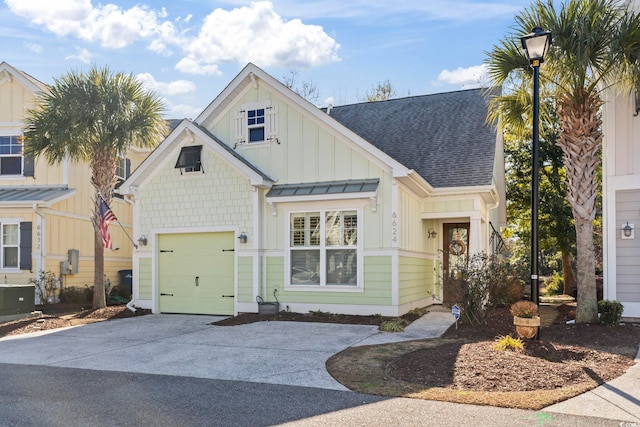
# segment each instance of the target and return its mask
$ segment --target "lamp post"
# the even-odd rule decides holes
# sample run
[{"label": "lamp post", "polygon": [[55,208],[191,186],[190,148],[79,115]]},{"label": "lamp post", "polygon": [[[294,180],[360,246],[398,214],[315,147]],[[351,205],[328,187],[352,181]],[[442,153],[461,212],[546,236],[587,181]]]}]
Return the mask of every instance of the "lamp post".
[{"label": "lamp post", "polygon": [[533,71],[533,135],[532,158],[532,186],[531,209],[532,216],[531,227],[531,298],[533,302],[539,305],[539,287],[538,264],[539,260],[538,239],[538,218],[539,196],[539,68],[552,42],[551,32],[547,31],[543,31],[540,27],[535,27],[530,34],[521,37],[522,46],[526,53]]}]

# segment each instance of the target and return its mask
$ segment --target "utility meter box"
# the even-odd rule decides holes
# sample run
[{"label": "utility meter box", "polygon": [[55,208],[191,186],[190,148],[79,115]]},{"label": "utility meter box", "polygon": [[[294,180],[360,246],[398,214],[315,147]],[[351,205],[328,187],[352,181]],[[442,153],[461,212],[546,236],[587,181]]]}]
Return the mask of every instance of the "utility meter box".
[{"label": "utility meter box", "polygon": [[69,251],[68,249],[68,261],[70,265],[69,268],[69,274],[77,274],[78,272],[79,258],[79,250],[74,249],[70,249]]}]

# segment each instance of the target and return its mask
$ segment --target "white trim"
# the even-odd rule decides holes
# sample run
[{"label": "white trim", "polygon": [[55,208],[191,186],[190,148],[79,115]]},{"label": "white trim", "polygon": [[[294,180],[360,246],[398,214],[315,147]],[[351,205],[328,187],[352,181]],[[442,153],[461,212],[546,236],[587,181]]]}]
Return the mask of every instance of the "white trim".
[{"label": "white trim", "polygon": [[475,219],[480,219],[483,217],[479,211],[465,211],[459,212],[455,211],[453,212],[421,213],[421,219],[442,220],[446,220],[447,222],[458,219],[463,218],[466,220]]},{"label": "white trim", "polygon": [[307,195],[295,196],[290,196],[268,197],[266,199],[268,204],[291,203],[315,202],[322,201],[338,200],[361,199],[366,199],[368,200],[377,198],[377,191],[371,191],[369,192],[336,193],[330,194]]},{"label": "white trim", "polygon": [[[317,208],[308,207],[304,209],[291,209],[285,210],[284,221],[286,221],[283,227],[284,237],[284,269],[283,286],[286,291],[332,292],[362,292],[364,289],[364,282],[363,233],[363,223],[364,213],[361,207],[325,207],[316,209]],[[348,211],[350,210],[356,210],[357,220],[356,269],[357,272],[355,285],[336,285],[323,283],[322,277],[326,280],[326,252],[332,247],[327,247],[323,241],[326,236],[325,222],[324,218],[327,212],[336,211]],[[320,263],[318,267],[320,274],[320,283],[307,285],[301,284],[291,284],[290,274],[291,270],[291,260],[290,223],[292,214],[312,213],[310,212],[318,212],[320,216],[321,237],[320,238],[321,244],[316,248],[320,253]]]},{"label": "white trim", "polygon": [[238,261],[237,248],[238,242],[235,238],[238,234],[238,226],[198,226],[196,227],[180,227],[158,228],[152,228],[148,237],[149,241],[153,241],[153,247],[156,248],[152,253],[152,300],[153,304],[152,313],[159,313],[159,264],[158,260],[159,254],[159,247],[158,243],[160,235],[194,234],[199,233],[233,233],[234,237],[234,315],[238,314],[237,307],[238,275]]},{"label": "white trim", "polygon": [[252,234],[249,238],[253,237],[252,245],[252,250],[251,250],[253,258],[253,275],[252,279],[253,283],[252,292],[252,300],[255,300],[258,295],[260,295],[260,278],[261,274],[260,263],[259,248],[263,246],[262,242],[263,242],[260,223],[262,219],[260,190],[253,186],[253,211],[252,218],[253,222],[252,227]]}]

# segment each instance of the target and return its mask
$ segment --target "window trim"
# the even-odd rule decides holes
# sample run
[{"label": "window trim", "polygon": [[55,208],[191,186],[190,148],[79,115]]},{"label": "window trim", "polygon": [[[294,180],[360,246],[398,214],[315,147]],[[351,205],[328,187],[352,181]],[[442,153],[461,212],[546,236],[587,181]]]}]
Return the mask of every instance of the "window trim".
[{"label": "window trim", "polygon": [[[21,242],[21,225],[24,221],[20,218],[11,217],[13,218],[0,218],[0,272],[9,272],[13,273],[22,271],[21,266],[21,251],[22,247]],[[17,226],[18,233],[17,240],[17,244],[8,246],[9,247],[17,247],[17,266],[5,267],[4,250],[5,247],[4,242],[4,235],[3,233],[5,225],[13,225]]]},{"label": "window trim", "polygon": [[[236,125],[236,129],[235,144],[244,146],[245,148],[254,147],[258,147],[267,145],[274,141],[279,143],[277,136],[278,118],[277,106],[269,100],[263,100],[242,104],[235,117]],[[256,124],[250,125],[249,123],[248,111],[264,110],[264,122],[261,126]],[[261,128],[262,126],[264,130],[264,140],[249,141],[250,137],[251,129]]]},{"label": "window trim", "polygon": [[[180,170],[181,175],[185,175],[200,174],[204,173],[204,169],[202,165],[202,153],[203,145],[188,145],[182,147],[176,161],[175,168]],[[197,159],[194,163],[187,163],[186,160],[187,154],[197,153],[198,154]]]},{"label": "window trim", "polygon": [[0,159],[5,158],[19,158],[20,162],[20,170],[18,173],[8,174],[2,174],[0,165],[0,179],[15,179],[19,177],[24,177],[25,163],[24,148],[24,144],[22,140],[22,134],[14,132],[4,132],[0,134],[0,138],[14,138],[16,141],[14,145],[20,146],[20,154],[7,153],[9,154],[0,154]]},{"label": "window trim", "polygon": [[[285,233],[285,259],[284,286],[286,290],[297,291],[326,292],[362,292],[364,289],[364,272],[363,227],[364,211],[362,207],[351,206],[345,205],[326,207],[328,206],[316,207],[310,206],[304,209],[292,209],[286,211],[284,231]],[[337,284],[327,284],[327,274],[326,270],[327,258],[327,251],[335,247],[326,245],[326,213],[335,211],[344,212],[352,211],[356,213],[357,223],[356,231],[358,238],[355,246],[356,254],[356,281],[355,285]],[[320,263],[319,267],[320,275],[320,284],[303,284],[291,283],[291,275],[292,261],[291,254],[295,247],[291,245],[290,229],[291,225],[292,217],[297,214],[307,214],[319,212],[321,218],[320,223],[321,234],[318,249],[320,252]],[[341,245],[334,248],[338,249],[350,249]]]}]

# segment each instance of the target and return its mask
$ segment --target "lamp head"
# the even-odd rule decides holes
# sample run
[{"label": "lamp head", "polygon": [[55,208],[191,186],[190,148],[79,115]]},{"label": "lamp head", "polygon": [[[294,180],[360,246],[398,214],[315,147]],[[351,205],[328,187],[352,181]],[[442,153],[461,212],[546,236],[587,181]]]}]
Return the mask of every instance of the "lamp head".
[{"label": "lamp head", "polygon": [[547,52],[552,43],[552,35],[550,31],[544,31],[539,27],[535,27],[530,34],[521,37],[522,48],[524,49],[530,62],[534,66],[538,66],[542,63]]}]

